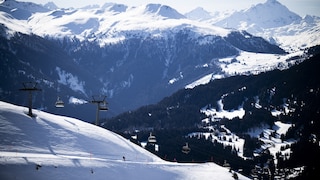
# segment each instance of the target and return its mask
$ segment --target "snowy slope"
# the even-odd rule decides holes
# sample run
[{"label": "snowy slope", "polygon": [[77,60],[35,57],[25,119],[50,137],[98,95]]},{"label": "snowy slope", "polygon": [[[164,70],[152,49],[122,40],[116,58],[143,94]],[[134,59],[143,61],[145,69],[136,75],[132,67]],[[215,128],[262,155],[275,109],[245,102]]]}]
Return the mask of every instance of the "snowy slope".
[{"label": "snowy slope", "polygon": [[319,33],[320,29],[320,17],[306,15],[301,21],[295,22],[291,24],[279,27],[266,29],[262,31],[254,33],[258,36],[263,37],[271,42],[276,43],[281,47],[290,52],[295,51],[301,49],[305,49],[310,47],[315,46],[320,44],[320,37]]},{"label": "snowy slope", "polygon": [[[191,89],[201,84],[206,84],[215,79],[220,79],[226,77],[238,75],[258,74],[262,72],[266,72],[275,69],[282,69],[280,70],[286,69],[296,63],[302,62],[305,58],[304,51],[299,51],[288,54],[280,55],[276,54],[258,53],[253,53],[241,51],[238,56],[234,56],[225,58],[217,59],[219,60],[215,63],[222,69],[220,74],[211,73],[185,86],[186,89]],[[207,64],[203,66],[208,66]]]},{"label": "snowy slope", "polygon": [[[213,177],[220,179],[233,179],[232,174],[228,170],[213,163],[197,164],[183,164],[166,162],[160,159],[136,145],[116,134],[96,126],[72,118],[54,115],[40,111],[34,110],[35,117],[32,118],[26,115],[27,108],[15,106],[4,102],[0,102],[0,179],[7,179],[36,179],[103,179],[138,179],[210,179]],[[238,175],[240,179],[247,179],[239,174]]]},{"label": "snowy slope", "polygon": [[21,21],[17,19],[16,19],[9,14],[8,14],[4,12],[0,11],[0,23],[2,28],[2,26],[6,29],[5,34],[3,34],[3,36],[8,37],[12,36],[15,32],[20,32],[25,34],[29,34],[31,32],[29,28],[29,27],[25,21]]},{"label": "snowy slope", "polygon": [[34,13],[42,12],[46,12],[50,10],[46,8],[41,5],[29,2],[20,2],[13,0],[3,0],[5,1],[0,1],[0,11],[6,12],[10,14],[14,17],[21,20],[26,20]]}]

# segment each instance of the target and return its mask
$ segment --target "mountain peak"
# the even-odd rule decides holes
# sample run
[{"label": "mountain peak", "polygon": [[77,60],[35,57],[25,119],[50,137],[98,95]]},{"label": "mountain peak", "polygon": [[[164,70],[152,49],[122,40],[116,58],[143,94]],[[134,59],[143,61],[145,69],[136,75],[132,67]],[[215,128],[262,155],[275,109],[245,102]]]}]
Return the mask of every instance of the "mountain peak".
[{"label": "mountain peak", "polygon": [[267,0],[266,3],[280,4],[282,4],[277,0]]},{"label": "mountain peak", "polygon": [[211,13],[205,10],[205,9],[201,7],[197,7],[197,8],[185,14],[185,15],[188,19],[195,20],[206,20],[211,18],[213,17],[209,14]]},{"label": "mountain peak", "polygon": [[266,26],[277,27],[290,24],[296,21],[297,20],[301,20],[301,17],[295,13],[291,11],[285,6],[276,0],[267,0],[266,2],[262,4],[258,4],[247,10],[248,13],[254,17],[256,14],[257,20],[261,21]]},{"label": "mountain peak", "polygon": [[119,13],[124,12],[127,10],[128,6],[127,6],[123,4],[109,3],[105,3],[102,7],[102,9],[106,9],[110,11],[119,12]]},{"label": "mountain peak", "polygon": [[266,28],[273,28],[288,25],[301,20],[301,17],[295,13],[291,11],[285,6],[280,3],[276,0],[268,0],[264,3],[260,3],[249,8],[248,9],[236,12],[227,18],[222,21],[218,22],[217,25],[224,26],[227,24],[229,28],[230,27],[238,29],[244,29],[246,30],[251,27]]},{"label": "mountain peak", "polygon": [[49,2],[45,4],[44,3],[44,7],[51,10],[55,10],[59,8],[58,5],[57,7],[55,3],[51,1],[52,2]]},{"label": "mountain peak", "polygon": [[145,8],[145,13],[152,13],[166,18],[175,19],[180,19],[185,18],[185,17],[174,9],[169,6],[160,4],[147,4]]},{"label": "mountain peak", "polygon": [[268,4],[273,5],[271,4],[276,5],[283,5],[277,0],[266,0],[266,2],[262,4]]}]

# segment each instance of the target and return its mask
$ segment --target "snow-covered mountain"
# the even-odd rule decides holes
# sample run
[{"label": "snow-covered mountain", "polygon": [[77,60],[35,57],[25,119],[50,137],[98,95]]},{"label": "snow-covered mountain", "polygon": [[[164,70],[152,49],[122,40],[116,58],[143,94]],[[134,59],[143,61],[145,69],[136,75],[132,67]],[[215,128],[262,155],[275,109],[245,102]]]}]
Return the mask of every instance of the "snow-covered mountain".
[{"label": "snow-covered mountain", "polygon": [[[164,161],[140,147],[136,145],[116,134],[109,131],[73,118],[55,115],[36,110],[34,110],[35,117],[30,117],[25,114],[26,108],[17,106],[0,101],[0,134],[1,138],[0,143],[0,179],[7,179],[51,179],[104,179],[107,177],[111,179],[185,179],[210,179],[213,177],[219,177],[219,179],[233,179],[234,174],[229,172],[228,168],[222,167],[213,163],[197,164],[188,164],[172,163]],[[236,173],[239,179],[248,179],[240,174]]]},{"label": "snow-covered mountain", "polygon": [[211,13],[207,11],[201,7],[199,7],[195,9],[185,14],[185,15],[188,19],[197,20],[207,20],[212,18]]},{"label": "snow-covered mountain", "polygon": [[[209,14],[211,18],[208,18],[208,14],[204,13],[204,11],[200,9],[196,9],[197,14],[191,12],[186,14],[188,18],[207,22],[221,27],[238,29],[241,30],[245,30],[252,34],[265,38],[272,43],[277,44],[281,47],[289,51],[311,47],[319,44],[320,40],[318,34],[320,28],[319,17],[307,16],[303,18],[293,12],[276,0],[268,0],[264,3],[260,3],[244,10],[233,12]],[[204,14],[202,19],[199,14]]]},{"label": "snow-covered mountain", "polygon": [[300,21],[301,17],[295,13],[291,12],[288,8],[280,3],[276,0],[268,0],[264,3],[260,3],[251,7],[251,8],[235,12],[231,15],[223,20],[215,23],[217,25],[224,27],[230,27],[238,29],[242,29],[246,28],[246,29],[253,25],[257,27],[265,29],[268,28],[272,28],[279,27],[291,24],[291,23]]},{"label": "snow-covered mountain", "polygon": [[49,2],[45,4],[44,3],[44,7],[50,10],[60,9],[59,8],[59,7],[52,2]]},{"label": "snow-covered mountain", "polygon": [[[304,59],[303,51],[287,54],[284,50],[260,37],[252,35],[245,31],[220,27],[206,21],[197,21],[188,19],[172,8],[161,4],[148,4],[135,7],[129,7],[123,4],[107,3],[102,6],[89,6],[77,9],[34,10],[38,5],[30,3],[11,1],[2,1],[0,7],[8,10],[0,12],[0,25],[2,61],[6,68],[1,69],[1,96],[4,100],[21,104],[26,104],[24,93],[12,93],[21,87],[22,81],[37,81],[43,90],[34,97],[35,106],[51,112],[66,114],[83,119],[89,119],[94,108],[86,105],[74,105],[72,98],[89,101],[92,95],[101,94],[107,95],[110,102],[109,115],[113,116],[121,112],[134,109],[146,104],[155,103],[179,89],[186,87],[190,88],[202,83],[203,76],[208,81],[217,77],[223,77],[239,74],[249,74],[267,71],[275,68],[284,69]],[[57,110],[52,105],[58,95],[66,102],[71,102],[62,110]],[[16,18],[11,12],[18,8],[30,12],[23,18]],[[314,39],[312,34],[309,39]]]}]

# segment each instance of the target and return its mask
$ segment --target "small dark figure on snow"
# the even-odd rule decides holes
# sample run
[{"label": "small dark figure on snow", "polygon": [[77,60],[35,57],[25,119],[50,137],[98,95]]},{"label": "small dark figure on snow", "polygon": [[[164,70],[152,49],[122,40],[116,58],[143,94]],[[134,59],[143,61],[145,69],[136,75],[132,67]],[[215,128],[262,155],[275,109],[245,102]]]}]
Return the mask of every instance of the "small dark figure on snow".
[{"label": "small dark figure on snow", "polygon": [[236,180],[238,180],[238,176],[236,172],[233,173],[233,178]]},{"label": "small dark figure on snow", "polygon": [[123,161],[125,161],[125,156],[123,156]]}]

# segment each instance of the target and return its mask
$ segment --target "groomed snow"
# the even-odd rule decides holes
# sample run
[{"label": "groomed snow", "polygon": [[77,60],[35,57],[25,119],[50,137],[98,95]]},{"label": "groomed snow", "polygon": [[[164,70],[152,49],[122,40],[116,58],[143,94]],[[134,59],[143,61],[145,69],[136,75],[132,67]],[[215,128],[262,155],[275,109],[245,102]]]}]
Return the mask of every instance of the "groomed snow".
[{"label": "groomed snow", "polygon": [[[49,179],[146,179],[212,179],[212,177],[219,179],[234,179],[228,169],[217,165],[213,163],[195,164],[184,164],[167,162],[160,159],[147,151],[116,134],[107,130],[73,118],[59,116],[36,110],[32,110],[36,117],[30,117],[25,114],[29,109],[0,101],[0,179],[7,179]],[[248,179],[239,174],[239,179]]]},{"label": "groomed snow", "polygon": [[286,69],[288,68],[290,64],[294,63],[294,61],[292,62],[288,61],[290,58],[298,56],[303,56],[303,51],[300,51],[293,53],[285,55],[272,54],[254,53],[242,51],[239,56],[220,59],[219,58],[219,63],[222,70],[224,72],[228,75],[252,74],[257,74],[275,69]]}]

